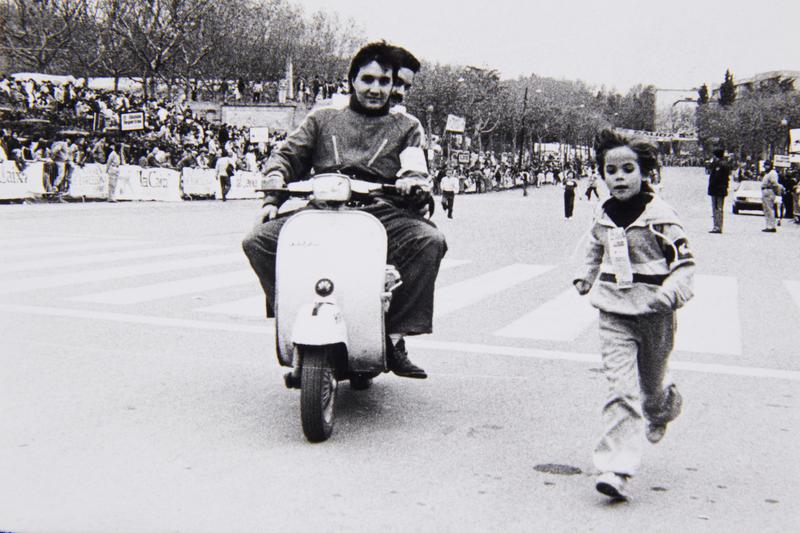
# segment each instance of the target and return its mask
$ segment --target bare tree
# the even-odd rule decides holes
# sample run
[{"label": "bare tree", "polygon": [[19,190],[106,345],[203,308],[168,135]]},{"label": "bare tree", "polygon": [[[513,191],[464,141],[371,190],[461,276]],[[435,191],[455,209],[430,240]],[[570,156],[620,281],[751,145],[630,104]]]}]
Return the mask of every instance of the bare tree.
[{"label": "bare tree", "polygon": [[77,21],[88,0],[7,0],[2,18],[1,32],[3,45],[8,55],[12,68],[31,68],[37,72],[50,73],[63,65],[63,61],[68,54],[68,47],[72,39]]},{"label": "bare tree", "polygon": [[202,30],[204,17],[212,10],[213,0],[120,0],[118,15],[112,28],[115,36],[123,41],[124,46],[132,53],[132,57],[144,80],[145,95],[148,91],[148,80],[165,79],[164,74],[174,63],[181,52],[181,46]]}]

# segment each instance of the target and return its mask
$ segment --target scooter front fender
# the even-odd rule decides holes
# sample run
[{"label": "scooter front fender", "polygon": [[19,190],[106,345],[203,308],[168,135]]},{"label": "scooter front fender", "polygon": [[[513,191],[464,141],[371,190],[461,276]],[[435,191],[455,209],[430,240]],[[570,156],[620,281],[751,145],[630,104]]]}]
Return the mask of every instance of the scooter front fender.
[{"label": "scooter front fender", "polygon": [[342,311],[339,306],[331,302],[320,301],[312,304],[303,304],[298,311],[292,329],[291,340],[294,345],[322,345],[342,343],[347,347],[349,343],[346,325]]}]

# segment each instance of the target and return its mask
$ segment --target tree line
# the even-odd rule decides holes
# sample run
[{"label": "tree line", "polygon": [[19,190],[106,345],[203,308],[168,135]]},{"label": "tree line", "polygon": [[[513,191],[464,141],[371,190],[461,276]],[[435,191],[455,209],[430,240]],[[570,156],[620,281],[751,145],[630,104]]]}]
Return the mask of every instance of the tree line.
[{"label": "tree line", "polygon": [[171,85],[181,81],[188,90],[190,80],[277,80],[285,76],[287,62],[291,57],[295,76],[337,79],[346,70],[348,58],[364,40],[363,31],[352,21],[342,21],[338,16],[322,12],[308,13],[284,0],[7,0],[0,21],[3,48],[9,62],[15,69],[84,77],[109,76],[113,77],[132,76],[143,78],[146,91],[151,80]]},{"label": "tree line", "polygon": [[777,153],[786,153],[788,145],[788,132],[790,128],[800,128],[800,93],[794,88],[795,78],[777,74],[767,78],[737,85],[731,72],[726,70],[724,80],[715,94],[710,94],[707,86],[703,85],[698,91],[696,121],[699,141],[709,151],[715,148],[723,148],[743,159],[749,157],[756,159],[770,157]]},{"label": "tree line", "polygon": [[[287,0],[53,0],[7,0],[0,10],[0,37],[6,58],[14,69],[86,77],[141,77],[146,91],[153,81],[189,90],[190,84],[213,80],[278,80],[285,76],[287,61],[291,58],[295,78],[341,79],[345,75],[350,57],[365,41],[362,29],[351,20],[343,21],[337,15],[324,12],[307,13]],[[493,69],[425,63],[406,102],[411,112],[424,121],[429,119],[434,132],[442,133],[448,113],[466,118],[468,136],[478,149],[506,150],[532,146],[536,142],[564,142],[576,145],[588,145],[597,130],[608,125],[640,130],[655,129],[655,87],[638,85],[623,95],[605,88],[593,88],[580,81],[558,80],[533,75],[512,80],[501,80],[498,72]]]}]

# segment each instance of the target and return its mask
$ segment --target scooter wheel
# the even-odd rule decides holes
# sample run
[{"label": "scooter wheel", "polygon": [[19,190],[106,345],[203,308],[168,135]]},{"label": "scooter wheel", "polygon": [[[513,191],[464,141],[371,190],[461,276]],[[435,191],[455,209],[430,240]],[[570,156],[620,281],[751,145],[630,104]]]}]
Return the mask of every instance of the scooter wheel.
[{"label": "scooter wheel", "polygon": [[354,390],[366,390],[370,388],[372,384],[373,379],[369,377],[359,376],[354,376],[349,379],[350,384],[350,388]]},{"label": "scooter wheel", "polygon": [[329,347],[311,346],[306,346],[301,349],[302,364],[301,391],[301,418],[303,431],[307,439],[311,442],[319,442],[327,440],[332,432],[334,421],[334,410],[337,385],[332,366],[332,352]]}]

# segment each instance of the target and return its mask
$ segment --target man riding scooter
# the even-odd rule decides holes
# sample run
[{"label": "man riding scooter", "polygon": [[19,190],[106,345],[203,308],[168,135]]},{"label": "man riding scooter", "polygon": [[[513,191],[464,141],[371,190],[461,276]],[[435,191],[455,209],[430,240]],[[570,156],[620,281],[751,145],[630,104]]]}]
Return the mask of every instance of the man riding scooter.
[{"label": "man riding scooter", "polygon": [[[312,111],[298,128],[274,150],[265,168],[269,188],[274,189],[306,177],[311,173],[342,172],[367,181],[395,185],[398,196],[384,196],[361,208],[379,219],[386,230],[388,238],[388,262],[399,270],[403,283],[395,292],[385,320],[392,348],[387,350],[387,367],[398,376],[426,379],[427,373],[408,359],[403,336],[432,333],[434,286],[441,261],[447,249],[444,236],[434,224],[419,214],[421,203],[427,203],[430,187],[422,144],[424,135],[418,120],[404,113],[389,113],[389,96],[399,66],[394,48],[384,42],[367,44],[357,52],[351,63],[348,75],[351,92],[349,105],[345,108],[324,107]],[[276,252],[278,236],[286,217],[277,218],[278,207],[285,199],[276,194],[265,197],[258,224],[243,241],[243,248],[267,295],[267,314],[274,317]]]}]

